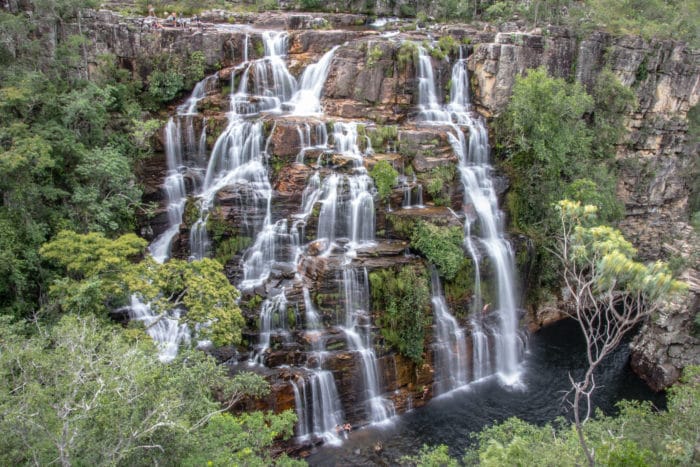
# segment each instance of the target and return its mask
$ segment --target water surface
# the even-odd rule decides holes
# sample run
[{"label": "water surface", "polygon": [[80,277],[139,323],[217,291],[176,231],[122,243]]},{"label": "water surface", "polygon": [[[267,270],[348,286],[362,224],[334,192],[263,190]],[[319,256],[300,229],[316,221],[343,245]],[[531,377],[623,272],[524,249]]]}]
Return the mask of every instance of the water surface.
[{"label": "water surface", "polygon": [[[581,374],[585,366],[584,346],[577,323],[570,321],[564,321],[548,327],[531,337],[523,366],[522,385],[516,388],[502,387],[494,377],[478,382],[433,400],[426,406],[396,418],[390,426],[365,428],[353,432],[348,440],[340,447],[324,446],[318,449],[307,459],[311,465],[320,466],[341,465],[395,465],[402,456],[416,453],[423,444],[448,444],[452,455],[461,456],[471,443],[469,434],[496,422],[515,416],[530,422],[542,424],[569,413],[562,399],[565,392],[569,390],[568,373]],[[654,393],[628,368],[629,348],[624,343],[605,362],[597,380],[599,387],[594,396],[595,404],[606,413],[614,413],[616,402],[622,399],[650,400],[658,407],[664,407],[664,395]],[[379,455],[373,449],[376,442],[382,442],[383,450]]]}]

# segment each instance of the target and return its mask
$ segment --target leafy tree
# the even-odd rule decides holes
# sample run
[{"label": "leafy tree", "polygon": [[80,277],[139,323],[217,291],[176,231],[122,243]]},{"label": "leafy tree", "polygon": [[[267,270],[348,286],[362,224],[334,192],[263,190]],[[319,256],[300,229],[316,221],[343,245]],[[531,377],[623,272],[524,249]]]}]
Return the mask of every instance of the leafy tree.
[{"label": "leafy tree", "polygon": [[126,234],[112,241],[100,233],[80,234],[69,231],[61,231],[54,240],[44,245],[40,250],[43,257],[65,269],[66,276],[55,280],[49,293],[63,311],[78,313],[92,312],[103,315],[108,311],[127,302],[132,293],[151,303],[151,307],[163,317],[178,307],[187,310],[184,320],[193,325],[199,325],[200,338],[210,339],[217,345],[239,343],[244,322],[236,301],[240,294],[228,281],[222,270],[221,264],[211,259],[189,262],[173,259],[164,264],[156,263],[150,256],[135,262],[145,251],[146,242],[133,234]]},{"label": "leafy tree", "polygon": [[527,76],[516,78],[512,98],[506,110],[496,123],[497,147],[505,157],[504,166],[511,176],[512,187],[507,196],[507,202],[514,226],[534,240],[538,248],[539,280],[541,285],[553,287],[558,279],[555,274],[556,262],[549,251],[552,247],[552,237],[557,228],[557,218],[553,205],[564,197],[599,206],[599,216],[609,222],[620,218],[623,208],[616,198],[616,181],[612,163],[616,145],[624,133],[624,116],[634,103],[634,94],[620,83],[612,73],[606,70],[598,78],[589,96],[581,85],[568,83],[562,79],[549,77],[543,68],[528,71]]},{"label": "leafy tree", "polygon": [[405,456],[401,458],[401,464],[411,466],[430,466],[453,467],[457,467],[460,463],[455,459],[450,457],[447,446],[441,445],[433,448],[423,445],[418,454],[414,456]]},{"label": "leafy tree", "polygon": [[[141,190],[135,181],[133,166],[150,148],[142,144],[143,134],[135,132],[142,117],[140,82],[134,81],[127,71],[118,69],[115,56],[100,56],[97,68],[88,70],[85,50],[87,42],[80,29],[81,9],[95,5],[93,0],[75,0],[65,1],[43,0],[30,4],[34,9],[31,15],[3,11],[0,16],[0,117],[0,223],[5,238],[1,239],[4,260],[13,273],[0,276],[0,313],[27,316],[36,311],[44,299],[50,272],[41,263],[38,248],[60,230],[99,231],[112,236],[133,230],[135,212],[141,208]],[[57,24],[55,36],[41,33],[46,24]],[[64,22],[78,25],[77,35],[74,27],[65,27]],[[45,42],[50,39],[51,48]]]},{"label": "leafy tree", "polygon": [[578,322],[585,339],[588,365],[582,381],[575,381],[571,378],[574,396],[572,404],[576,431],[589,465],[594,465],[593,453],[586,442],[582,426],[591,416],[591,395],[596,388],[595,371],[605,358],[618,346],[624,335],[663,306],[670,295],[683,289],[683,285],[674,280],[666,264],[659,262],[647,265],[634,261],[635,250],[619,231],[608,226],[594,224],[597,208],[591,205],[583,206],[578,202],[564,200],[557,204],[560,222],[560,229],[555,254],[562,264],[561,275],[564,283],[566,296],[572,308],[564,310]]},{"label": "leafy tree", "polygon": [[[278,415],[254,413],[236,417],[225,412],[246,397],[267,394],[269,387],[260,377],[245,372],[231,379],[226,370],[201,352],[185,353],[168,365],[159,362],[152,342],[144,334],[128,340],[120,327],[92,316],[67,315],[55,327],[47,328],[40,324],[36,335],[26,336],[27,330],[2,318],[0,329],[0,427],[5,435],[0,440],[0,462],[5,465],[59,463],[63,465],[174,465],[181,459],[243,459],[246,463],[264,465],[270,460],[269,447],[278,437],[291,435],[295,416],[289,413]],[[213,434],[223,425],[227,439],[213,440]],[[213,400],[214,392],[223,403]]]}]

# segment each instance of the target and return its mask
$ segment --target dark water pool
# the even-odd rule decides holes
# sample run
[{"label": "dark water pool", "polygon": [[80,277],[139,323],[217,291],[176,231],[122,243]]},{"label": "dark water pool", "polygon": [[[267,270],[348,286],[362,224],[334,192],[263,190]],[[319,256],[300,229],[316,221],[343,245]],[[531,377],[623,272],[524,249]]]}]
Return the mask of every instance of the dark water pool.
[{"label": "dark water pool", "polygon": [[[447,444],[453,455],[461,455],[469,445],[469,434],[493,423],[515,416],[533,423],[543,423],[568,414],[566,405],[562,403],[562,397],[569,388],[567,373],[581,374],[585,366],[584,346],[577,323],[565,320],[549,327],[531,337],[523,366],[522,387],[516,388],[502,387],[496,379],[479,382],[431,401],[426,407],[412,411],[399,417],[387,426],[366,428],[353,432],[349,439],[340,447],[324,446],[317,449],[307,460],[311,465],[320,466],[343,465],[395,465],[402,456],[416,453],[423,444]],[[629,348],[624,343],[609,358],[597,378],[598,388],[594,396],[595,404],[607,413],[614,413],[616,402],[622,399],[650,400],[658,407],[664,407],[664,397],[649,390],[628,368]],[[372,447],[380,440],[384,448],[381,454],[375,454]]]}]

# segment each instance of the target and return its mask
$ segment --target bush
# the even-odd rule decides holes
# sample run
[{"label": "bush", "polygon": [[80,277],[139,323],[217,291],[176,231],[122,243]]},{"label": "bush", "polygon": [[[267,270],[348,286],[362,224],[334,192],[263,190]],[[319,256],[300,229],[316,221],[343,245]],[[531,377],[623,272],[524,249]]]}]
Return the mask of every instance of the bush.
[{"label": "bush", "polygon": [[371,272],[369,276],[373,309],[379,316],[378,322],[383,336],[389,344],[396,348],[401,354],[411,359],[417,364],[422,363],[425,337],[425,329],[430,323],[428,316],[430,308],[430,293],[427,275],[423,267],[419,270],[411,266],[404,266],[400,269],[384,269]]},{"label": "bush", "polygon": [[319,10],[322,4],[320,0],[300,0],[300,6],[302,10],[313,11]]},{"label": "bush", "polygon": [[447,280],[453,279],[462,265],[464,254],[462,247],[463,237],[462,229],[458,227],[439,227],[433,224],[423,222],[419,222],[414,229],[411,238],[411,246],[425,256],[431,263],[437,267],[440,276]]},{"label": "bush", "polygon": [[381,200],[386,200],[391,192],[393,186],[395,186],[398,175],[398,173],[389,162],[382,160],[375,164],[370,173]]}]

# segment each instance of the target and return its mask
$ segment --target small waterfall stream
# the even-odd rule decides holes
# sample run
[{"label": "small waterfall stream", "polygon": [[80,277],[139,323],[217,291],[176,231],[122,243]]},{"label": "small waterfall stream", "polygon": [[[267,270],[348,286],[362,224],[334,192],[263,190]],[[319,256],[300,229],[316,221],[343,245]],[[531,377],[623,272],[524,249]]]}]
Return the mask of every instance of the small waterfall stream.
[{"label": "small waterfall stream", "polygon": [[[464,244],[473,261],[475,273],[475,286],[471,340],[473,347],[472,378],[477,379],[496,372],[503,383],[507,385],[518,384],[520,376],[519,363],[524,346],[518,331],[518,307],[515,296],[514,262],[512,249],[504,234],[503,213],[499,210],[497,197],[491,176],[492,168],[489,163],[488,133],[481,117],[471,111],[468,88],[469,84],[465,58],[460,47],[460,57],[452,67],[450,102],[444,106],[439,105],[430,58],[424,47],[419,47],[419,118],[429,124],[440,124],[450,126],[452,130],[449,134],[450,141],[459,161],[459,172],[464,191],[464,207],[466,215]],[[460,362],[460,368],[453,368],[453,359],[449,355],[455,344],[438,346],[437,359],[445,362],[438,371],[453,373],[443,379],[451,382],[446,388],[443,382],[443,389],[453,389],[461,382],[466,371]],[[497,292],[497,303],[483,305],[481,269],[482,251],[490,260]],[[445,336],[439,335],[447,328],[453,328],[454,317],[434,299],[437,337],[435,341],[444,342]],[[497,323],[493,326],[485,315],[490,309],[497,317]],[[468,141],[460,127],[467,126],[469,135]],[[474,225],[478,226],[479,236],[472,235]],[[458,331],[451,331],[455,336]]]}]

